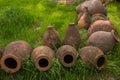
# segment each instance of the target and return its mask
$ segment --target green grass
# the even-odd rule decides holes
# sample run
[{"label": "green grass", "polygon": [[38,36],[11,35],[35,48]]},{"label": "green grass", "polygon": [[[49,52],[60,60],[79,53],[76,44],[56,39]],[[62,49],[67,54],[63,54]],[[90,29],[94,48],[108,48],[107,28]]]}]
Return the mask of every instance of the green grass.
[{"label": "green grass", "polygon": [[[14,0],[0,0],[0,45],[4,47],[4,49],[9,42],[21,39],[19,40],[24,40],[30,43],[33,48],[34,48],[43,44],[41,40],[42,36],[46,30],[47,26],[51,25],[55,27],[55,29],[59,32],[61,40],[62,40],[67,27],[70,22],[74,22],[77,23],[77,15],[75,11],[75,7],[79,4],[78,3],[71,5],[58,4],[54,2],[45,0],[18,0],[20,1]],[[17,73],[11,74],[4,72],[1,68],[0,71],[0,80],[102,80],[106,80],[110,77],[114,77],[115,79],[116,80],[120,80],[120,44],[118,43],[117,43],[112,51],[107,54],[106,55],[108,59],[108,63],[106,67],[100,71],[94,70],[96,69],[89,68],[85,65],[83,61],[79,58],[74,66],[70,68],[66,68],[61,65],[58,59],[53,59],[53,63],[51,69],[45,72],[41,72],[36,69],[32,61],[29,59],[24,62],[21,69]],[[117,30],[120,37],[120,21],[120,14],[119,16],[120,10],[120,5],[117,3],[112,3],[107,6],[108,8],[108,15],[110,19],[111,20],[112,20],[117,29]],[[80,31],[82,38],[82,42],[83,40],[81,47],[84,47],[86,43],[87,38],[86,33],[85,35],[86,30],[82,30]]]}]

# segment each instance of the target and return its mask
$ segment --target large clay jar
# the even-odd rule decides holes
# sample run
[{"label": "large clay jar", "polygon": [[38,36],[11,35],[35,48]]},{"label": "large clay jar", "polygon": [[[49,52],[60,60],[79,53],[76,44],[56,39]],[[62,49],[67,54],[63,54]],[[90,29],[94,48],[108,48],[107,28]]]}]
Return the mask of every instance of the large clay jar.
[{"label": "large clay jar", "polygon": [[105,67],[107,61],[106,57],[103,52],[103,51],[96,47],[91,46],[88,46],[81,48],[79,51],[80,56],[83,61],[90,67],[94,67],[99,70],[100,70]]},{"label": "large clay jar", "polygon": [[108,52],[112,50],[114,46],[117,41],[120,42],[119,38],[118,38],[117,34],[113,29],[111,32],[99,31],[93,33],[89,38],[87,42],[87,45],[90,46],[95,46],[99,48],[104,52],[106,52],[104,53]]},{"label": "large clay jar", "polygon": [[44,45],[52,48],[57,47],[59,47],[61,42],[60,39],[58,32],[51,26],[48,26],[47,30],[44,34],[43,37],[43,41]]},{"label": "large clay jar", "polygon": [[68,27],[64,37],[63,44],[68,45],[70,45],[77,48],[80,46],[81,42],[81,38],[78,28],[77,30],[77,25],[76,27],[75,23],[70,23]]},{"label": "large clay jar", "polygon": [[56,56],[60,61],[63,65],[63,66],[67,67],[71,67],[75,64],[77,56],[77,52],[76,49],[69,45],[63,45],[63,46],[59,48],[56,54]]},{"label": "large clay jar", "polygon": [[[0,61],[1,63],[1,58],[3,54],[3,50],[1,46],[0,47]],[[1,64],[0,63],[0,65],[1,65]]]},{"label": "large clay jar", "polygon": [[40,46],[36,48],[33,50],[33,51],[31,55],[31,59],[32,59],[36,67],[39,71],[48,71],[46,70],[50,69],[52,62],[52,60],[54,56],[54,51],[50,48],[46,46]]},{"label": "large clay jar", "polygon": [[10,73],[14,73],[18,71],[20,69],[23,62],[24,61],[29,57],[32,50],[31,46],[25,41],[19,40],[20,41],[16,41],[9,43],[5,49],[5,50],[1,59],[1,68],[5,71]]},{"label": "large clay jar", "polygon": [[104,14],[106,17],[107,15],[107,10],[100,1],[96,0],[89,0],[85,1],[76,7],[76,11],[79,15],[80,12],[84,12],[84,8],[87,7],[89,12],[91,15],[99,13]]},{"label": "large clay jar", "polygon": [[90,27],[87,32],[88,37],[89,36],[93,33],[98,31],[102,31],[111,32],[113,30],[115,30],[115,28],[111,21],[107,20],[97,20],[99,21],[95,21]]},{"label": "large clay jar", "polygon": [[84,13],[80,13],[78,16],[78,28],[81,29],[83,28],[88,29],[91,23],[91,18],[88,11],[87,12],[87,8],[86,11]]}]

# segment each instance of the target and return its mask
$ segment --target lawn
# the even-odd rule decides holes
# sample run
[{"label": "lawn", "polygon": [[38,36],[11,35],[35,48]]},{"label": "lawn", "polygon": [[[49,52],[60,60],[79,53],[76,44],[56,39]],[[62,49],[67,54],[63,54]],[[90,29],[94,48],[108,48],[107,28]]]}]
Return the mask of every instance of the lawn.
[{"label": "lawn", "polygon": [[[64,35],[69,23],[73,22],[77,23],[77,15],[75,11],[75,7],[81,2],[76,3],[72,5],[68,5],[60,4],[56,3],[51,0],[4,0],[0,0],[0,45],[4,48],[12,41],[19,40],[23,40],[27,41],[31,45],[33,49],[43,44],[41,38],[42,40],[42,36],[47,28],[47,26],[52,25],[59,32],[61,40],[63,39]],[[80,58],[79,58],[74,66],[70,68],[66,68],[61,65],[58,59],[54,58],[53,61],[53,65],[52,63],[51,69],[45,72],[38,71],[35,67],[32,61],[29,59],[24,62],[21,69],[16,73],[12,74],[4,72],[1,68],[0,71],[0,80],[109,80],[113,78],[115,78],[115,80],[120,80],[120,43],[116,43],[115,48],[114,46],[113,50],[106,54],[108,61],[107,59],[107,64],[105,68],[99,71],[95,70],[97,69],[88,68]],[[108,15],[109,19],[113,22],[117,29],[119,35],[120,37],[120,3],[118,3],[114,2],[107,5],[108,11]],[[82,29],[84,30],[80,30],[82,41],[81,48],[84,47],[88,38],[86,35],[86,30]]]}]

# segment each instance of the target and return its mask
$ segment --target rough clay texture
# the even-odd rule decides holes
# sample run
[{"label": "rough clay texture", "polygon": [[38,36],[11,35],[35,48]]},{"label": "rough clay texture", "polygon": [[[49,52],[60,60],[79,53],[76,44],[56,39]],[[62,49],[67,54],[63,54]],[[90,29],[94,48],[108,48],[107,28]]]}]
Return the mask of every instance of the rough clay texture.
[{"label": "rough clay texture", "polygon": [[89,38],[87,42],[87,45],[91,46],[95,46],[99,48],[104,52],[106,53],[107,52],[111,51],[113,48],[116,42],[116,40],[112,34],[111,32],[99,31],[95,32],[89,37]]},{"label": "rough clay texture", "polygon": [[5,49],[3,56],[7,55],[5,54],[10,54],[14,55],[20,59],[21,61],[25,59],[30,56],[31,52],[32,52],[32,48],[31,47],[27,42],[20,40],[18,41],[16,41],[9,43]]},{"label": "rough clay texture", "polygon": [[103,31],[110,32],[113,30],[115,30],[115,28],[111,21],[107,20],[98,20],[94,22],[90,27],[87,32],[88,37],[89,36],[95,32],[99,31]]},{"label": "rough clay texture", "polygon": [[103,68],[105,66],[106,62],[105,60],[105,63],[103,65],[103,66],[99,67],[98,65],[97,67],[97,62],[100,57],[102,57],[106,58],[103,52],[103,50],[102,52],[99,48],[91,46],[87,46],[82,48],[79,50],[80,57],[82,58],[82,59],[88,66],[95,67],[98,69],[100,69],[102,67]]},{"label": "rough clay texture", "polygon": [[43,57],[41,56],[46,56],[50,58],[51,60],[54,56],[54,51],[50,48],[47,46],[40,46],[36,48],[35,48],[32,53],[31,56],[31,57],[33,61],[37,61],[36,60],[39,56]]},{"label": "rough clay texture", "polygon": [[60,39],[58,32],[51,26],[50,26],[46,29],[48,30],[44,33],[43,37],[43,41],[44,45],[52,48],[55,47],[59,47],[61,42]]},{"label": "rough clay texture", "polygon": [[72,53],[77,56],[77,52],[76,49],[69,45],[64,45],[62,46],[58,49],[56,53],[56,57],[60,58],[60,56],[61,58],[63,54],[68,53]]},{"label": "rough clay texture", "polygon": [[78,28],[77,30],[77,26],[73,23],[70,23],[68,27],[64,37],[63,44],[68,45],[70,45],[77,48],[80,46],[81,42],[81,38]]}]

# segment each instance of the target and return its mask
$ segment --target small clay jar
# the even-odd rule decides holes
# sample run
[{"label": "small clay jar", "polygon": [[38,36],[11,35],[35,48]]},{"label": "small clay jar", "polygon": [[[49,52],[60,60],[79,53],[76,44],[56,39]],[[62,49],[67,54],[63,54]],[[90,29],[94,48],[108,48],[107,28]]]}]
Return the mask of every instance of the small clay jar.
[{"label": "small clay jar", "polygon": [[87,32],[88,37],[89,36],[95,32],[99,31],[103,31],[110,32],[113,30],[116,30],[114,26],[110,20],[97,20],[99,21],[95,21],[90,27]]},{"label": "small clay jar", "polygon": [[106,16],[102,14],[98,13],[99,14],[95,14],[91,16],[91,23],[94,23],[95,21],[102,20],[108,20],[107,16]]},{"label": "small clay jar", "polygon": [[79,52],[80,56],[83,61],[90,67],[93,67],[97,69],[98,70],[100,70],[105,67],[107,61],[106,57],[103,52],[103,51],[96,47],[91,46],[87,46],[82,48],[79,50]]},{"label": "small clay jar", "polygon": [[83,28],[88,29],[91,23],[91,18],[87,9],[86,7],[86,11],[84,13],[80,13],[78,16],[78,28],[81,29]]},{"label": "small clay jar", "polygon": [[76,27],[75,23],[70,23],[68,27],[64,37],[63,44],[68,45],[70,45],[77,48],[80,46],[81,42],[81,38],[78,28],[77,30],[77,25]]},{"label": "small clay jar", "polygon": [[69,45],[64,45],[62,46],[58,49],[56,53],[56,57],[59,59],[63,66],[67,67],[71,67],[75,64],[77,57],[77,53],[76,49]]},{"label": "small clay jar", "polygon": [[32,53],[31,55],[31,59],[32,59],[36,67],[39,71],[47,71],[49,68],[50,70],[50,68],[52,64],[52,60],[54,56],[54,51],[50,48],[47,46],[40,46],[36,48],[35,48]]},{"label": "small clay jar", "polygon": [[1,59],[1,68],[5,71],[10,73],[14,73],[18,71],[21,67],[22,63],[28,58],[29,58],[30,54],[32,50],[31,46],[25,41],[21,40],[17,40],[19,41],[15,41],[8,44],[4,51],[3,55]]},{"label": "small clay jar", "polygon": [[103,15],[107,16],[107,10],[100,1],[96,0],[88,0],[86,1],[85,1],[76,7],[76,11],[79,15],[80,12],[84,12],[84,8],[87,7],[90,14],[91,15],[93,15],[98,13],[105,14]]},{"label": "small clay jar", "polygon": [[90,46],[95,46],[101,49],[104,53],[108,52],[112,50],[116,42],[120,42],[120,41],[117,34],[113,29],[111,32],[99,31],[93,33],[89,38],[87,42],[87,45]]},{"label": "small clay jar", "polygon": [[57,47],[59,47],[61,42],[60,39],[58,32],[53,28],[55,27],[49,26],[48,26],[47,30],[44,34],[43,37],[42,41],[43,40],[44,45],[52,48]]}]

